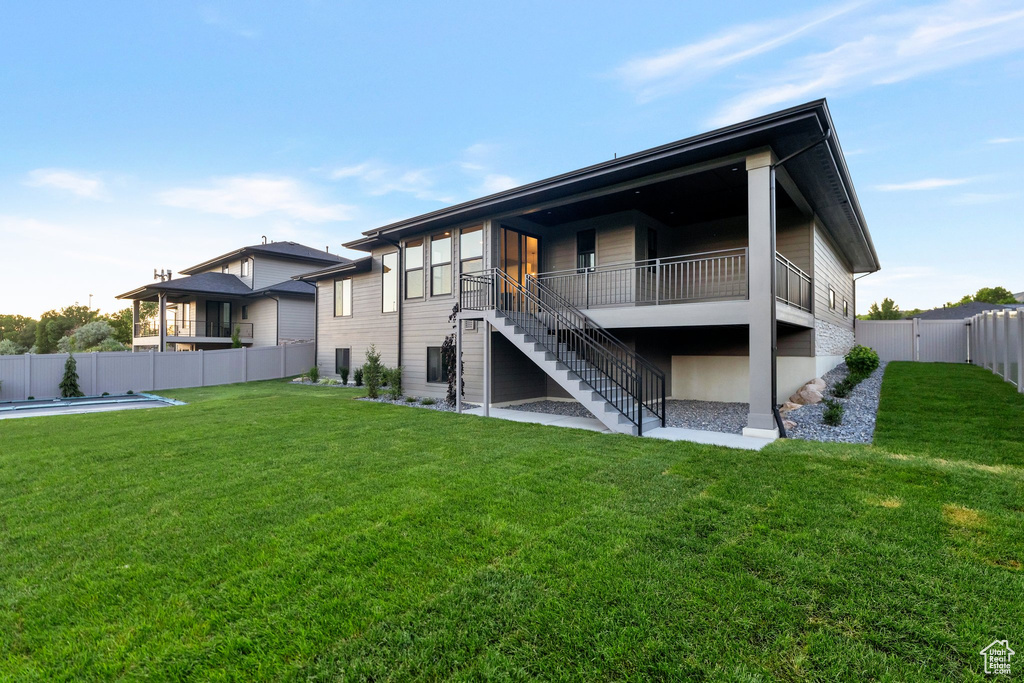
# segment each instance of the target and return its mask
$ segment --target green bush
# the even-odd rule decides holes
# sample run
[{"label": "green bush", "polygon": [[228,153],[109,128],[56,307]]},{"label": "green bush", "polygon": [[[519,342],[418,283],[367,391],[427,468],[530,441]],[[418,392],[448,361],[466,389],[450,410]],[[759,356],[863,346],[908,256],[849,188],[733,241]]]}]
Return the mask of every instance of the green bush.
[{"label": "green bush", "polygon": [[832,387],[831,392],[832,395],[837,398],[844,398],[848,397],[852,390],[854,385],[848,377]]},{"label": "green bush", "polygon": [[308,373],[308,376],[311,382],[316,383],[319,381],[319,371],[318,366],[315,365],[311,367]]},{"label": "green bush", "polygon": [[402,367],[396,367],[387,371],[388,385],[388,389],[387,394],[390,399],[394,401],[401,399],[402,395]]},{"label": "green bush", "polygon": [[380,353],[376,350],[375,345],[371,345],[366,352],[366,361],[363,367],[363,375],[367,389],[367,396],[372,399],[379,398],[379,391],[383,378],[384,367],[381,363],[381,358]]},{"label": "green bush", "polygon": [[353,375],[355,386],[359,387],[363,385],[363,369],[360,367],[355,369]]},{"label": "green bush", "polygon": [[17,355],[25,353],[25,348],[12,339],[4,339],[0,341],[0,355]]},{"label": "green bush", "polygon": [[835,426],[841,425],[844,412],[844,408],[842,404],[837,401],[830,399],[825,399],[826,408],[823,415],[823,420],[826,425]]},{"label": "green bush", "polygon": [[231,336],[232,343],[231,348],[240,348],[242,345],[240,338],[240,326],[235,326],[234,330]]},{"label": "green bush", "polygon": [[349,367],[341,367],[339,372],[341,379],[341,383],[347,385],[348,381],[349,373]]},{"label": "green bush", "polygon": [[845,357],[846,364],[851,375],[866,377],[879,367],[880,361],[879,357],[876,351],[868,347],[860,345],[855,345],[848,353]]},{"label": "green bush", "polygon": [[409,396],[405,398],[405,402],[409,403],[413,403],[417,400],[414,396]]},{"label": "green bush", "polygon": [[62,397],[67,398],[84,396],[79,385],[79,379],[77,371],[77,363],[74,357],[73,353],[69,353],[65,365],[63,377],[59,385]]},{"label": "green bush", "polygon": [[437,402],[432,398],[427,397],[429,398],[426,398],[422,399],[421,404],[424,405],[433,405]]}]

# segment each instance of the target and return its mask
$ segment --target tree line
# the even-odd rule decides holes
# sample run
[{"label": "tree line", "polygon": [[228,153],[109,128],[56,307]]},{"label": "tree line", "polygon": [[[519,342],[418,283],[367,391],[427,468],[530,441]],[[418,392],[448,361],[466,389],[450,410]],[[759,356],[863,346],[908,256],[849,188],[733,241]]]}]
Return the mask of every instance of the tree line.
[{"label": "tree line", "polygon": [[[1019,303],[1011,292],[1006,287],[983,287],[974,294],[966,295],[956,302],[947,302],[944,307],[949,308],[960,306],[973,302],[978,302],[994,304],[1012,304]],[[890,298],[884,298],[880,306],[877,301],[871,304],[868,314],[857,316],[861,319],[872,320],[895,320],[911,318],[925,311],[922,309],[901,310],[897,304]]]},{"label": "tree line", "polygon": [[[57,310],[45,311],[38,320],[26,316],[11,314],[0,314],[0,356],[26,353],[43,354],[73,351],[123,351],[131,348],[133,333],[133,313],[130,307],[112,314],[101,314],[99,310],[76,304]],[[145,319],[156,316],[156,303],[141,304],[140,317]]]}]

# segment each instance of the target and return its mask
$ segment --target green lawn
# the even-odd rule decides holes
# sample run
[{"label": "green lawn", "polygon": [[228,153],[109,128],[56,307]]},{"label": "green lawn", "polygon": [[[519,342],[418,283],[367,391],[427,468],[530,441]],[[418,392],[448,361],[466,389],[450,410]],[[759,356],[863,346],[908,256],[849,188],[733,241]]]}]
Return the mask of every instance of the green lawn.
[{"label": "green lawn", "polygon": [[[1009,398],[986,371],[970,367],[892,364],[887,373],[878,439],[884,448],[780,442],[758,453],[521,424],[350,400],[355,391],[268,382],[164,393],[190,402],[181,408],[0,421],[0,680],[179,679],[273,679],[346,680],[460,679],[983,680],[979,650],[998,637],[1020,651],[1024,640],[1024,460],[1005,446],[1021,428],[1024,400]],[[918,443],[919,436],[953,426],[963,437]],[[947,394],[963,408],[940,413]],[[997,403],[1001,425],[988,424]]]}]

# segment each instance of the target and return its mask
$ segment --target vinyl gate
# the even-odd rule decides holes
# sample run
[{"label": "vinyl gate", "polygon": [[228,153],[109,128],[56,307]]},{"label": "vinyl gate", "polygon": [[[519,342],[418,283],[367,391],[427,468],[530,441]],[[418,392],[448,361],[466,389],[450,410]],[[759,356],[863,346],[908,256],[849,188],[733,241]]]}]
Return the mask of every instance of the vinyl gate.
[{"label": "vinyl gate", "polygon": [[975,351],[971,360],[973,364],[988,369],[1008,382],[1015,385],[1020,393],[1024,393],[1024,309],[1013,311],[986,312],[975,316],[971,319],[970,336],[971,344]]},{"label": "vinyl gate", "polygon": [[[304,343],[278,346],[185,352],[137,352],[75,353],[80,386],[85,395],[96,396],[106,392],[113,394],[205,386],[287,377],[300,374],[310,369],[314,363],[314,343]],[[0,400],[22,400],[32,396],[38,399],[57,397],[67,354],[0,356]]]},{"label": "vinyl gate", "polygon": [[970,362],[970,320],[924,320],[915,319],[892,321],[856,320],[855,333],[857,343],[875,349],[882,361],[959,362]]}]

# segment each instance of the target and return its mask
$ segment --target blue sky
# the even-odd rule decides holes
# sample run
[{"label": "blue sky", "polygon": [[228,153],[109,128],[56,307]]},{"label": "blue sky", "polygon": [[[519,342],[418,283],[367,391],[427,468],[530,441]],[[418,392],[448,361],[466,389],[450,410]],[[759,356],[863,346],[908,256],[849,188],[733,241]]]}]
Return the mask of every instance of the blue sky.
[{"label": "blue sky", "polygon": [[265,236],[339,250],[340,244],[377,225],[705,131],[804,101],[826,96],[884,269],[859,284],[858,307],[890,295],[904,308],[934,306],[990,284],[1024,291],[1024,187],[1024,7],[1018,2],[933,2],[630,3],[256,3],[4,3],[0,20],[0,312],[33,315],[79,301],[111,311],[123,306],[113,296],[151,280],[153,267],[177,270]]}]

